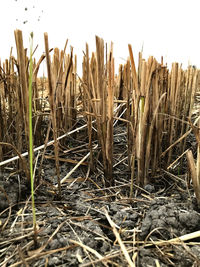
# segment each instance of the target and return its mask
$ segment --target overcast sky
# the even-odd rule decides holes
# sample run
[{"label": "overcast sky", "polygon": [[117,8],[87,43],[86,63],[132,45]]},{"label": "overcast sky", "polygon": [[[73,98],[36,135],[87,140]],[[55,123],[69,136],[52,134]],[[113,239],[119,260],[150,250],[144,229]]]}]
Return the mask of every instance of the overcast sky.
[{"label": "overcast sky", "polygon": [[74,46],[74,52],[78,55],[79,69],[80,69],[82,58],[82,52],[85,48],[85,42],[88,42],[89,46],[90,52],[95,50],[95,35],[101,36],[106,42],[114,41],[114,55],[116,60],[116,64],[123,63],[128,56],[128,43],[132,44],[134,55],[137,61],[138,53],[143,47],[143,54],[145,58],[152,54],[159,62],[161,56],[164,55],[164,61],[169,65],[174,61],[182,63],[184,68],[188,66],[188,61],[193,65],[200,66],[200,29],[199,0],[120,0],[55,0],[1,0],[0,13],[0,30],[1,34],[0,43],[0,56],[2,60],[9,57],[10,49],[12,45],[14,49],[13,53],[16,57],[14,33],[15,28],[23,30],[24,46],[29,47],[29,35],[32,30],[34,33],[34,45],[40,45],[35,55],[37,59],[44,52],[44,32],[48,32],[49,38],[49,46],[63,49],[66,39],[69,38],[69,45]]}]

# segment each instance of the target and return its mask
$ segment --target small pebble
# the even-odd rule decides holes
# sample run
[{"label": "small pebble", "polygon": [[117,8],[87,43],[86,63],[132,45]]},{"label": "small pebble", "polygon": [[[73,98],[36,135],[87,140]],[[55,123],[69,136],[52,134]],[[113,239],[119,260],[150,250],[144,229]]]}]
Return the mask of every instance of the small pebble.
[{"label": "small pebble", "polygon": [[57,257],[55,256],[49,259],[49,266],[55,266],[55,265],[60,263],[60,259]]},{"label": "small pebble", "polygon": [[147,184],[147,186],[146,184],[144,188],[147,192],[151,193],[155,191],[155,189],[153,185]]}]

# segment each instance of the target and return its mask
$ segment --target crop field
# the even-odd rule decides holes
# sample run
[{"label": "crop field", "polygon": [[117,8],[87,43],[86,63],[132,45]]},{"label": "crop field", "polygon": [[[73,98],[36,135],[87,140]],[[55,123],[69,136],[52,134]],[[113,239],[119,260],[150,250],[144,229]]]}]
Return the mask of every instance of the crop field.
[{"label": "crop field", "polygon": [[[186,69],[176,62],[168,66],[161,57],[160,62],[152,56],[144,60],[142,52],[135,56],[132,45],[126,44],[129,55],[124,65],[115,66],[114,43],[108,44],[96,35],[96,51],[91,52],[87,43],[83,53],[83,58],[77,58],[67,39],[64,49],[52,48],[48,40],[48,34],[44,33],[44,44],[45,52],[37,62],[34,58],[34,50],[29,54],[29,49],[24,48],[22,31],[16,29],[15,36],[17,55],[10,54],[9,58],[0,64],[0,249],[0,266],[169,266],[200,266],[200,71],[194,66],[190,66]],[[43,61],[46,65],[46,77],[39,77],[39,71]],[[77,61],[82,61],[82,75],[77,74]],[[136,67],[136,57],[139,61]]]}]

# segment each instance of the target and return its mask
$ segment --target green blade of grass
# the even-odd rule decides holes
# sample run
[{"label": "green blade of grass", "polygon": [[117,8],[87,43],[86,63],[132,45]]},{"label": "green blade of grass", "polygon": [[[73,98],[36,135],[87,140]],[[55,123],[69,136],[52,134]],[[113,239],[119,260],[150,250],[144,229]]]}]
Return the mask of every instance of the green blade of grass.
[{"label": "green blade of grass", "polygon": [[33,31],[30,35],[30,56],[29,75],[29,151],[30,169],[31,187],[32,206],[33,222],[33,227],[35,234],[35,244],[37,243],[36,234],[36,214],[35,210],[34,191],[34,186],[33,167],[33,144],[32,125],[32,83],[33,65],[32,55],[33,43]]}]

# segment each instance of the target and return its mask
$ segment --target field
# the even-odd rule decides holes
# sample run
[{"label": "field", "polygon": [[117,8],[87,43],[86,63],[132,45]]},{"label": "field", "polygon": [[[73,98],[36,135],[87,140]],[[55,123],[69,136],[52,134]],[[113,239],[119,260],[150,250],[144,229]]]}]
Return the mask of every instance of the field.
[{"label": "field", "polygon": [[[9,59],[0,63],[0,231],[0,266],[157,266],[200,266],[200,119],[200,87],[199,70],[194,66],[190,66],[184,71],[179,63],[173,63],[170,70],[161,57],[160,63],[152,56],[145,60],[140,52],[137,67],[132,46],[127,44],[129,57],[124,65],[115,67],[112,42],[109,47],[102,39],[96,36],[96,51],[90,54],[87,43],[82,60],[82,78],[77,73],[77,60],[72,48],[68,48],[68,39],[63,50],[49,48],[48,33],[44,34],[45,52],[37,62],[33,59],[33,74],[30,76],[31,59],[23,45],[23,38],[21,30],[15,30],[15,36],[17,53],[16,57],[11,54]],[[39,67],[45,59],[47,68],[47,77],[38,77]],[[30,166],[33,167],[35,207],[31,198],[31,177]],[[30,147],[30,121],[32,121],[33,151]],[[30,100],[32,104],[32,115],[30,120]],[[34,223],[33,209],[36,213],[36,223]],[[33,165],[29,164],[33,153]],[[33,92],[30,99],[30,84]]]}]

